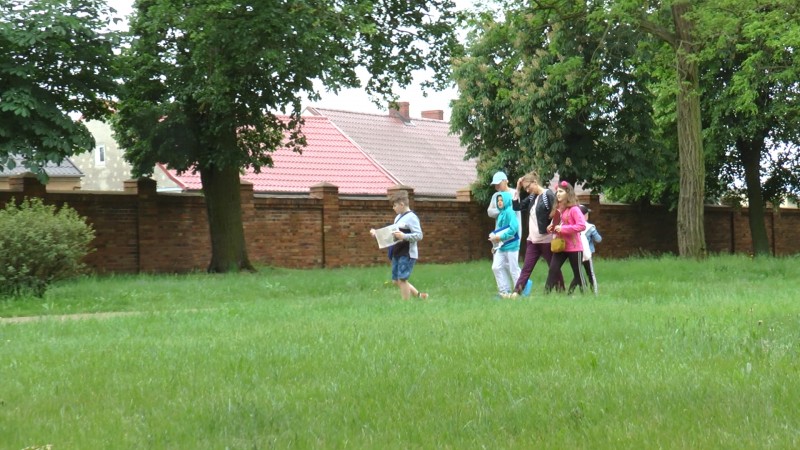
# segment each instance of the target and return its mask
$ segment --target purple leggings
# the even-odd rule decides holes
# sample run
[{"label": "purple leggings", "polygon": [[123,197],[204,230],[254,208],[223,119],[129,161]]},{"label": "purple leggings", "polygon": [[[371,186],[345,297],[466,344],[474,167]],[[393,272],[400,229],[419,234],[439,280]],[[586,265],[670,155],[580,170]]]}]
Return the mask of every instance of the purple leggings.
[{"label": "purple leggings", "polygon": [[[552,258],[552,254],[549,242],[545,243],[533,243],[527,240],[524,263],[517,283],[514,290],[518,293],[522,293],[539,258],[543,258],[549,266]],[[559,270],[559,276],[555,284],[563,290],[564,286],[564,281]]]}]

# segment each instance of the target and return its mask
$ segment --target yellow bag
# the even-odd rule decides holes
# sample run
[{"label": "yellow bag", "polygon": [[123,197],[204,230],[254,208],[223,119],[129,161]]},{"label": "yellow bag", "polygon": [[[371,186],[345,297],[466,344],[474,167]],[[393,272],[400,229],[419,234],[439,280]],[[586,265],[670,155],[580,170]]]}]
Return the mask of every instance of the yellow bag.
[{"label": "yellow bag", "polygon": [[558,237],[554,237],[551,242],[551,251],[554,253],[559,253],[564,251],[565,249],[565,240],[562,238]]}]

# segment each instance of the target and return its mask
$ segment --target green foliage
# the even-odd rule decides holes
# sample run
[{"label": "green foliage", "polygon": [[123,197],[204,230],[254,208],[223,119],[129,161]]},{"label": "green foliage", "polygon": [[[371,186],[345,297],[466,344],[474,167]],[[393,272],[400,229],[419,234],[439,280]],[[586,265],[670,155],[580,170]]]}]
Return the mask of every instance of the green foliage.
[{"label": "green foliage", "polygon": [[[619,201],[677,205],[680,194],[676,104],[677,84],[672,36],[674,25],[669,2],[653,4],[623,0],[611,2],[581,2],[563,0],[542,5],[538,1],[527,7],[513,2],[503,3],[502,16],[485,12],[473,18],[471,38],[466,56],[455,63],[455,73],[462,92],[453,109],[453,128],[462,132],[471,156],[480,156],[482,170],[489,172],[502,168],[514,173],[537,167],[544,176],[554,172],[579,179]],[[798,83],[800,20],[796,2],[789,0],[727,0],[712,2],[694,2],[689,18],[695,22],[694,30],[700,51],[694,56],[700,65],[704,155],[706,164],[707,201],[714,201],[730,189],[741,194],[747,166],[756,173],[754,190],[763,190],[763,198],[778,204],[785,197],[797,197],[800,180]]]},{"label": "green foliage", "polygon": [[119,40],[117,33],[107,30],[113,11],[101,0],[3,0],[0,4],[0,107],[0,169],[15,166],[13,155],[21,155],[27,168],[46,180],[43,168],[46,162],[60,162],[67,156],[89,150],[94,146],[94,140],[81,120],[73,119],[69,114],[78,114],[84,119],[99,119],[105,114],[116,90],[114,75],[114,52]]},{"label": "green foliage", "polygon": [[800,55],[796,50],[800,45],[800,9],[795,1],[777,0],[762,2],[751,0],[726,0],[711,8],[697,10],[693,16],[698,23],[698,38],[708,44],[701,54],[703,71],[703,106],[705,138],[709,160],[709,187],[719,194],[729,190],[734,194],[746,195],[750,204],[768,201],[779,204],[787,197],[796,197],[800,192],[800,107],[800,81]]},{"label": "green foliage", "polygon": [[91,250],[90,244],[94,238],[94,231],[76,211],[66,205],[57,210],[53,205],[44,205],[40,199],[25,199],[19,205],[9,202],[4,209],[0,211],[0,297],[17,296],[30,294],[41,297],[51,283],[79,274],[84,268],[82,260]]},{"label": "green foliage", "polygon": [[468,147],[468,156],[480,157],[482,173],[504,168],[513,177],[535,168],[545,180],[557,172],[561,177],[600,190],[627,184],[632,180],[648,179],[663,171],[665,163],[664,151],[653,138],[652,94],[647,90],[648,74],[640,70],[636,44],[641,38],[634,27],[610,19],[605,12],[605,3],[562,0],[544,5],[538,3],[509,5],[499,14],[483,13],[473,19],[469,45],[465,56],[455,62],[454,74],[462,94],[453,104],[452,128],[462,134],[462,143]]},{"label": "green foliage", "polygon": [[[124,52],[125,82],[114,130],[137,176],[150,174],[157,161],[179,171],[252,167],[255,171],[272,166],[271,152],[282,145],[300,152],[305,143],[299,129],[302,98],[318,99],[320,86],[333,90],[362,86],[357,71],[364,68],[369,77],[364,88],[369,95],[391,96],[395,86],[408,86],[415,70],[433,69],[440,86],[446,80],[448,57],[459,48],[453,31],[456,21],[452,0],[309,2],[305,1],[237,3],[226,0],[194,1],[191,8],[169,0],[138,1],[130,25],[132,43]],[[279,120],[277,113],[291,111],[291,120]]]}]

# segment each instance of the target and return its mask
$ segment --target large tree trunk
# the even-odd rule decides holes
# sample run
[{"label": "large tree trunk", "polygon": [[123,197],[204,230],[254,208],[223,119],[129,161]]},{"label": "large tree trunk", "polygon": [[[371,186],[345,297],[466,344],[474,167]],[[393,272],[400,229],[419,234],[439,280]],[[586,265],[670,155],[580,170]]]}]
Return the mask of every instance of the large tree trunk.
[{"label": "large tree trunk", "polygon": [[208,272],[224,272],[244,270],[254,271],[253,267],[249,261],[246,248],[242,218],[239,169],[234,167],[228,168],[219,168],[214,166],[200,170],[201,179],[206,202],[212,251],[211,261],[208,267]]},{"label": "large tree trunk", "polygon": [[748,216],[753,250],[754,255],[769,256],[771,252],[764,217],[765,209],[760,177],[760,164],[764,142],[763,137],[761,140],[745,141],[737,140],[736,145],[744,170],[748,204]]},{"label": "large tree trunk", "polygon": [[691,7],[689,3],[680,3],[672,6],[672,12],[676,35],[677,68],[679,88],[677,100],[677,112],[680,178],[680,190],[677,221],[678,229],[678,247],[680,256],[686,257],[703,258],[707,253],[704,230],[705,164],[702,143],[698,63],[694,60],[695,44],[692,38],[693,24],[684,17]]}]

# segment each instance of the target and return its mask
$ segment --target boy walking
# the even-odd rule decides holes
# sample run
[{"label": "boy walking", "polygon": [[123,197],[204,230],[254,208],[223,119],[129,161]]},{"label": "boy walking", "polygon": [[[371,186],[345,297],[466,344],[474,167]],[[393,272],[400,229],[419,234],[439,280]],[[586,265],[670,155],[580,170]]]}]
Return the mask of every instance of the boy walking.
[{"label": "boy walking", "polygon": [[[398,242],[390,248],[392,282],[399,287],[402,300],[409,300],[412,296],[427,300],[428,294],[417,290],[409,281],[414,266],[418,257],[418,248],[417,244],[423,237],[420,221],[416,214],[410,210],[408,195],[404,191],[393,195],[391,199],[392,206],[396,214],[394,222],[400,230],[394,232],[394,237]],[[371,235],[375,236],[375,229],[370,229]]]}]

